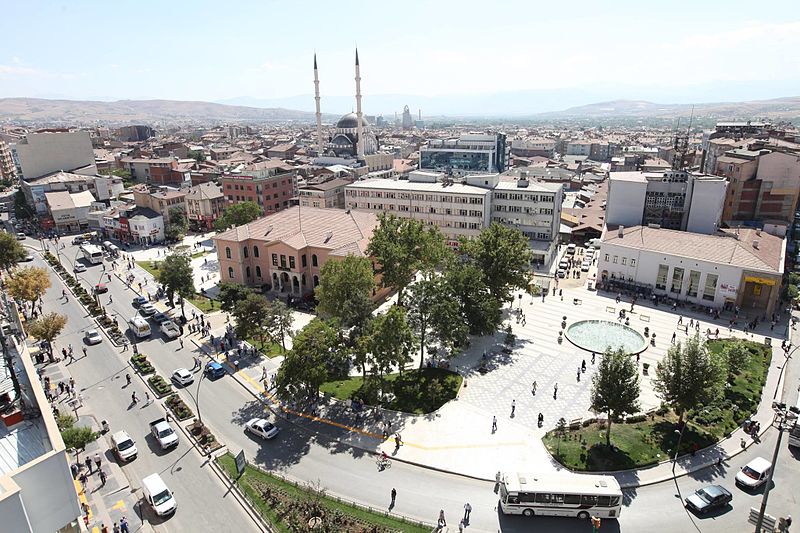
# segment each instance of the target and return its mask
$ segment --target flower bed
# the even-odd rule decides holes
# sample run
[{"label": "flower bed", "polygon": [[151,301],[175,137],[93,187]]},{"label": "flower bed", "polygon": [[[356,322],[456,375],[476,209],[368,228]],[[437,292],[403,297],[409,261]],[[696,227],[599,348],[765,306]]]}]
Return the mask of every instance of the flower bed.
[{"label": "flower bed", "polygon": [[147,358],[144,354],[138,353],[140,354],[135,355],[130,358],[130,362],[138,373],[142,375],[147,375],[151,374],[155,372],[154,368],[147,359]]},{"label": "flower bed", "polygon": [[191,436],[200,446],[204,453],[210,453],[223,447],[223,446],[203,423],[196,421],[187,427]]},{"label": "flower bed", "polygon": [[172,395],[165,402],[168,407],[179,421],[183,421],[195,416],[191,410],[182,400],[178,395]]},{"label": "flower bed", "polygon": [[158,398],[161,398],[168,395],[172,393],[172,385],[162,377],[158,375],[154,375],[148,378],[148,382]]}]

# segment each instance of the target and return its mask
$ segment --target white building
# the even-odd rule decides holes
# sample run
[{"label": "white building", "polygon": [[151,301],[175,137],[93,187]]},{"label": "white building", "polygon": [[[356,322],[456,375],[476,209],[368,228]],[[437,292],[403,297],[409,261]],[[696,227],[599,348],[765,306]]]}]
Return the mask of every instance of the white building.
[{"label": "white building", "polygon": [[30,180],[55,172],[62,171],[93,175],[97,173],[94,154],[89,132],[85,131],[74,131],[70,132],[53,132],[31,133],[15,145],[22,171],[23,179]]},{"label": "white building", "polygon": [[[93,194],[89,190],[76,193],[71,193],[64,191],[46,193],[45,195],[53,226],[57,231],[65,233],[76,232],[88,228],[88,215],[90,207],[95,201]],[[49,226],[48,221],[44,220],[42,222],[44,227]]]},{"label": "white building", "polygon": [[784,268],[786,245],[785,239],[755,229],[723,230],[711,235],[644,226],[626,227],[613,228],[606,227],[598,257],[598,285],[611,291],[631,290],[648,297],[653,294],[721,310],[739,307],[744,315],[751,317],[769,315],[776,310]]},{"label": "white building", "polygon": [[606,224],[632,226],[654,224],[664,228],[709,234],[713,233],[718,229],[723,210],[728,181],[723,177],[697,175],[683,171],[668,170],[657,172],[626,171],[610,173],[606,215]]},{"label": "white building", "polygon": [[142,244],[154,244],[163,242],[165,238],[163,217],[152,209],[139,207],[128,213],[128,225],[131,238],[135,243]]}]

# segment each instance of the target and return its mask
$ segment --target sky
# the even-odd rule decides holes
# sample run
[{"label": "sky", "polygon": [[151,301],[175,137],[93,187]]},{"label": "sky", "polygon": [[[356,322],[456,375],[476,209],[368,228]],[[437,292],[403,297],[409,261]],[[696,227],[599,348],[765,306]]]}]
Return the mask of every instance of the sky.
[{"label": "sky", "polygon": [[4,3],[0,20],[0,96],[109,100],[150,98],[248,103],[287,103],[313,110],[313,98],[286,98],[313,93],[312,55],[317,52],[323,101],[354,94],[353,49],[359,47],[365,108],[370,96],[393,95],[434,105],[450,98],[531,91],[527,98],[543,98],[554,108],[619,98],[675,103],[760,99],[800,95],[800,2],[793,0],[753,3],[733,0],[562,2],[488,0],[384,1],[250,1],[158,0],[118,1],[71,0],[67,2],[30,0]]}]

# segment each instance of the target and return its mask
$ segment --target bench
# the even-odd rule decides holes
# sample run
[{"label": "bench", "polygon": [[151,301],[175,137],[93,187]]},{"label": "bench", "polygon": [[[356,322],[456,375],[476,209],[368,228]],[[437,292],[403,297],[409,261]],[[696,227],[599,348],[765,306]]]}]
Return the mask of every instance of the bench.
[{"label": "bench", "polygon": [[615,314],[616,312],[616,308],[611,306],[607,306],[606,309],[606,310],[608,313]]},{"label": "bench", "polygon": [[578,298],[573,298],[573,304],[576,305],[582,305],[582,300]]},{"label": "bench", "polygon": [[568,425],[570,429],[579,429],[581,426],[582,422],[582,418],[571,419]]},{"label": "bench", "polygon": [[650,318],[649,315],[642,315],[644,314],[640,315],[640,320],[647,322],[650,322]]}]

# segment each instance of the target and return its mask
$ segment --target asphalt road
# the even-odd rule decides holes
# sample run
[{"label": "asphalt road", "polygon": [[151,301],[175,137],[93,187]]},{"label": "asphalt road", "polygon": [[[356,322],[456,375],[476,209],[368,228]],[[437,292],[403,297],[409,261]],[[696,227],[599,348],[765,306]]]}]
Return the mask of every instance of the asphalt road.
[{"label": "asphalt road", "polygon": [[[543,531],[590,532],[589,524],[572,519],[507,517],[498,512],[494,484],[419,468],[394,461],[391,468],[379,473],[373,456],[279,419],[275,421],[282,431],[275,440],[264,442],[243,433],[242,428],[247,419],[269,415],[261,403],[228,375],[214,381],[196,383],[178,392],[196,413],[195,398],[199,399],[203,420],[232,451],[243,449],[250,460],[300,481],[306,481],[323,487],[330,493],[358,501],[377,509],[389,509],[391,488],[398,491],[395,512],[433,524],[440,509],[444,509],[450,525],[456,525],[468,500],[473,508],[469,531],[503,532]],[[770,429],[762,443],[718,466],[672,481],[626,491],[625,506],[618,521],[605,520],[601,531],[637,531],[684,532],[748,531],[754,528],[746,523],[750,507],[760,507],[761,491],[750,495],[733,486],[733,476],[747,461],[758,455],[770,459],[777,432]],[[222,487],[206,473],[201,461],[184,441],[178,449],[163,456],[147,452],[125,469],[135,481],[151,471],[163,471],[176,480],[180,510],[166,526],[177,528],[183,518],[206,528],[217,522],[222,531],[231,530],[231,524],[246,522],[235,502],[224,502]],[[148,422],[159,414],[157,407],[129,409],[130,393],[120,389],[120,380],[112,378],[124,368],[123,357],[106,342],[90,349],[90,358],[74,365],[79,383],[93,383],[83,395],[115,427],[134,427],[140,447],[153,448],[151,443],[144,444]],[[767,511],[777,518],[799,508],[795,491],[800,484],[800,452],[790,452],[784,436]],[[187,341],[181,351],[177,341],[164,342],[155,328],[152,338],[139,344],[140,351],[147,354],[159,373],[167,378],[179,366],[191,367],[194,345]],[[707,483],[723,484],[734,496],[731,507],[700,518],[684,510],[681,499]],[[130,302],[135,295],[116,278],[108,286],[114,303],[108,306],[122,317],[129,318],[135,311]],[[76,327],[86,322],[80,309],[74,304],[61,306],[71,315],[64,341],[79,345]],[[798,373],[792,365],[788,367],[786,385],[791,400],[795,400]],[[80,275],[91,285],[100,280],[101,268],[98,264]],[[75,248],[67,244],[65,257],[75,257]],[[50,291],[51,304],[61,289],[58,285]],[[137,383],[138,395],[143,397],[144,387]],[[108,295],[101,295],[101,304],[107,305]],[[188,496],[181,497],[181,486]]]}]

